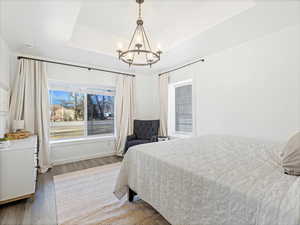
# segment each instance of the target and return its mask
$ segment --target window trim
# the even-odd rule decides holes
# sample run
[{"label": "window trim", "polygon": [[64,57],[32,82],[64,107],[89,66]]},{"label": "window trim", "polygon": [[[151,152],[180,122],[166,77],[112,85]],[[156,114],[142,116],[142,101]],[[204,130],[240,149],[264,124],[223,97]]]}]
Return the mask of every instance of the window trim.
[{"label": "window trim", "polygon": [[99,136],[95,135],[92,135],[88,136],[75,138],[59,139],[54,139],[49,141],[49,143],[51,146],[72,145],[75,143],[94,143],[102,141],[115,141],[115,136],[111,135],[107,135]]},{"label": "window trim", "polygon": [[[169,84],[168,91],[169,95],[168,93],[168,124],[169,136],[174,137],[183,138],[192,136],[194,132],[194,118],[192,118],[192,131],[190,132],[184,132],[176,131],[175,124],[175,115],[176,111],[175,110],[175,90],[176,88],[188,85],[191,85],[192,87],[192,108],[194,111],[193,90],[193,86],[192,79],[187,79],[189,80],[185,80]],[[194,115],[192,112],[192,117],[194,117]]]},{"label": "window trim", "polygon": [[[116,136],[116,126],[115,121],[113,127],[115,132],[111,133],[102,134],[88,135],[87,132],[87,121],[88,123],[87,116],[87,107],[84,107],[84,120],[82,121],[76,121],[78,122],[82,122],[84,126],[84,136],[73,137],[69,137],[56,139],[52,139],[50,136],[50,131],[49,134],[49,142],[52,143],[69,142],[73,142],[79,140],[83,140],[100,139],[109,137],[110,138],[115,138]],[[114,98],[114,115],[116,115],[115,88],[116,87],[106,86],[102,85],[97,87],[105,88],[114,90],[114,92],[111,92],[111,95],[105,94],[102,92],[93,91],[89,93],[87,88],[80,90],[76,89],[75,87],[73,91],[70,87],[70,85],[64,89],[61,85],[59,88],[51,87],[49,84],[48,89],[49,100],[52,97],[49,95],[49,91],[63,91],[68,92],[79,93],[84,94],[84,106],[87,106],[87,95],[89,94],[100,95],[113,96]],[[49,130],[50,128],[52,123],[50,119],[50,112],[49,114]],[[62,80],[61,84],[66,84]],[[91,85],[91,87],[96,87],[95,85]],[[59,81],[55,81],[58,82],[59,84]],[[53,80],[49,81],[50,82]]]}]

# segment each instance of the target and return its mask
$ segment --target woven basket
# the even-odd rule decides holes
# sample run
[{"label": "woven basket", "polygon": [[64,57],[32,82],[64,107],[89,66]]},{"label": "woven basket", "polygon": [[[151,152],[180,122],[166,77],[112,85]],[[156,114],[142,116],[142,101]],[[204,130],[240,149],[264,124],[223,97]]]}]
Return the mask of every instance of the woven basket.
[{"label": "woven basket", "polygon": [[5,134],[5,138],[6,137],[10,140],[14,140],[27,138],[31,136],[32,134],[30,132],[26,131],[16,131],[18,132],[10,133]]}]

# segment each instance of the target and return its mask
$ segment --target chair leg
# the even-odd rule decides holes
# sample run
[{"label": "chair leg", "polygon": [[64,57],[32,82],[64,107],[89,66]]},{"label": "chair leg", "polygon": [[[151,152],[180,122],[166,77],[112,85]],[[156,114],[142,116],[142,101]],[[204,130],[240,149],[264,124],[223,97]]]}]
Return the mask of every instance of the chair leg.
[{"label": "chair leg", "polygon": [[129,188],[128,197],[129,202],[133,202],[135,194],[136,195],[137,195],[133,190]]}]

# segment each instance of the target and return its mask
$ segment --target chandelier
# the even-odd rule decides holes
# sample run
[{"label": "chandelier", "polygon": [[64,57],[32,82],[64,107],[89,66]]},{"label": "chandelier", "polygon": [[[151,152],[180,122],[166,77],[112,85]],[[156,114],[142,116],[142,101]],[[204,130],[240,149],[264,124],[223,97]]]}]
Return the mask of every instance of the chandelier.
[{"label": "chandelier", "polygon": [[151,68],[152,64],[153,64],[157,63],[160,59],[160,54],[161,56],[162,52],[159,48],[156,52],[151,49],[150,42],[143,26],[143,22],[141,14],[141,4],[145,1],[143,0],[136,0],[139,6],[139,16],[137,21],[137,25],[130,42],[127,50],[123,51],[121,46],[120,45],[118,51],[117,49],[119,60],[120,60],[126,63],[130,66],[132,65],[137,66],[145,66],[149,65]]}]

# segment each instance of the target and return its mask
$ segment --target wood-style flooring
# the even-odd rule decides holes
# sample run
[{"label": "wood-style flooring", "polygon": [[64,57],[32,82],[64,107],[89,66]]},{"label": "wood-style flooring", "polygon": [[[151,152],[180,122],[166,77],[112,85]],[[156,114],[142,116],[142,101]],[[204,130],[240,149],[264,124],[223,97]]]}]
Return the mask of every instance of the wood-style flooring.
[{"label": "wood-style flooring", "polygon": [[34,199],[22,200],[4,205],[0,205],[0,225],[56,225],[57,223],[56,213],[55,192],[54,187],[53,176],[65,173],[86,169],[99,166],[117,162],[121,161],[122,157],[112,156],[111,157],[99,158],[66,164],[53,167],[50,171],[44,174],[39,174],[37,184],[36,191]]}]

